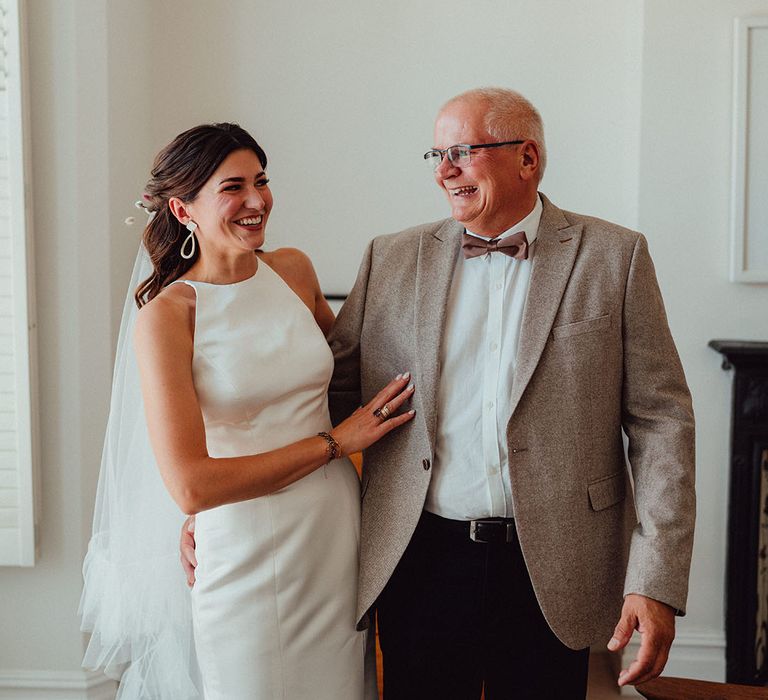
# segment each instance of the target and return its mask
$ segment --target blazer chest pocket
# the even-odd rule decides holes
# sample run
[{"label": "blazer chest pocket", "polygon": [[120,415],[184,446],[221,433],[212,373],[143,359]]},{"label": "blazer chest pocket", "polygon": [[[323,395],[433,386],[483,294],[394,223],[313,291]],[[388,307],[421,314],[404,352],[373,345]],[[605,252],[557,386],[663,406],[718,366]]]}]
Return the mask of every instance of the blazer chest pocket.
[{"label": "blazer chest pocket", "polygon": [[588,491],[591,508],[595,511],[603,510],[624,500],[626,495],[626,477],[624,472],[618,472],[593,482],[588,485]]},{"label": "blazer chest pocket", "polygon": [[610,327],[611,323],[611,314],[609,313],[597,317],[560,325],[556,326],[552,328],[552,334],[553,338],[558,339],[575,336],[600,330]]}]

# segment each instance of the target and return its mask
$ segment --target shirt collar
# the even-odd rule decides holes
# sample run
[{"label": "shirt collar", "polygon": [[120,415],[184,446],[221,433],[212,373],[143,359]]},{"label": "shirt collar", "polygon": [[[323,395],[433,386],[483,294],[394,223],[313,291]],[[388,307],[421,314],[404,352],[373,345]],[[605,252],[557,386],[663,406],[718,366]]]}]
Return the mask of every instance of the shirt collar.
[{"label": "shirt collar", "polygon": [[[535,205],[529,214],[513,226],[497,236],[492,238],[504,238],[520,231],[525,231],[529,246],[533,243],[537,236],[540,221],[543,209],[542,201],[539,195],[537,194]],[[465,228],[467,234],[483,240],[493,240],[491,238],[474,233]]]}]

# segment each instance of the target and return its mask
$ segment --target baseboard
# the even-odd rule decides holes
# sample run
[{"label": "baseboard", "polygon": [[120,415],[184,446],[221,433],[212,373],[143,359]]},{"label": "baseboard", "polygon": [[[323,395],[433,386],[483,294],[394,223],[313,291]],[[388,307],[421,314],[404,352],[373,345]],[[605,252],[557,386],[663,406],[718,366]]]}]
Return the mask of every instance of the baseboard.
[{"label": "baseboard", "polygon": [[12,670],[0,669],[0,700],[114,700],[117,686],[114,680],[106,678],[103,674],[86,671]]},{"label": "baseboard", "polygon": [[[705,634],[688,633],[677,635],[671,649],[668,662],[662,675],[720,682],[724,682],[726,673],[725,650],[726,645],[724,636],[715,634]],[[639,635],[635,634],[632,640],[625,650],[623,658],[624,667],[636,656],[639,646]]]}]

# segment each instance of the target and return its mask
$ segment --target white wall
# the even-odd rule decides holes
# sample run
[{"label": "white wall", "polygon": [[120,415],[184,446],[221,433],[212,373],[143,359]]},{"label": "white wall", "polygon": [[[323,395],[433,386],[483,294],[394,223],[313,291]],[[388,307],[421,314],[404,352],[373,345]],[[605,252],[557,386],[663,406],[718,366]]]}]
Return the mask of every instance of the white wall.
[{"label": "white wall", "polygon": [[[227,13],[217,16],[208,9],[179,11],[180,3],[165,2],[153,15],[152,121],[158,146],[183,129],[203,120],[234,120],[251,130],[267,151],[276,205],[270,220],[268,245],[298,245],[309,253],[328,292],[347,292],[351,286],[365,245],[372,236],[446,216],[446,206],[420,156],[432,145],[432,123],[441,104],[452,95],[480,84],[514,85],[542,108],[552,157],[543,187],[559,203],[629,223],[635,223],[642,7],[639,1],[588,0],[572,7],[556,0],[472,3],[440,0],[371,2],[353,0],[307,3],[256,3],[238,0],[227,3]],[[170,27],[182,40],[162,46]]]},{"label": "white wall", "polygon": [[647,234],[665,299],[671,325],[692,391],[697,422],[697,463],[698,515],[688,612],[678,627],[678,640],[672,655],[673,668],[678,674],[717,679],[724,675],[724,591],[731,387],[733,373],[720,369],[722,357],[706,346],[712,338],[768,340],[768,285],[733,284],[728,281],[729,259],[730,154],[733,32],[733,17],[768,13],[767,0],[646,0],[644,18],[642,113],[640,146],[639,227]]},{"label": "white wall", "polygon": [[446,215],[444,201],[421,164],[421,154],[432,145],[431,123],[441,103],[456,92],[485,83],[517,87],[541,108],[548,134],[549,166],[542,188],[561,206],[640,228],[648,235],[675,334],[692,389],[699,422],[699,519],[688,617],[680,622],[680,644],[673,652],[670,671],[710,677],[722,675],[724,562],[730,376],[719,369],[719,357],[705,346],[710,337],[768,338],[768,286],[727,283],[732,16],[768,11],[768,0],[588,0],[572,4],[555,0],[465,3],[454,0],[282,3],[231,0],[225,4],[181,0],[104,3],[37,0],[29,3],[37,282],[39,308],[43,503],[40,562],[33,570],[0,569],[0,697],[12,697],[18,678],[56,677],[86,698],[92,683],[78,672],[83,643],[75,616],[109,392],[111,357],[122,302],[139,231],[122,225],[147,176],[152,154],[178,132],[204,120],[235,120],[252,131],[268,151],[276,203],[268,234],[269,245],[296,245],[311,254],[327,292],[348,291],[365,245],[371,236]]}]

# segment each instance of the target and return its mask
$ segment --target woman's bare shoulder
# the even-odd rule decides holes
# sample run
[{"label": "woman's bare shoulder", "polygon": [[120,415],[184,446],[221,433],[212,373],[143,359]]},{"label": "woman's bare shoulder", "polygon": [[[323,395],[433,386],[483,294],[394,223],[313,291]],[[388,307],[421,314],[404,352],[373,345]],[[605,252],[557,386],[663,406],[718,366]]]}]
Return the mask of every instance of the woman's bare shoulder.
[{"label": "woman's bare shoulder", "polygon": [[136,337],[138,341],[142,339],[159,339],[165,337],[178,337],[180,341],[187,334],[183,332],[188,329],[190,339],[194,328],[194,315],[196,299],[195,289],[186,284],[174,284],[166,287],[155,297],[139,309],[136,322]]},{"label": "woman's bare shoulder", "polygon": [[315,312],[316,300],[321,293],[318,278],[309,257],[301,251],[295,248],[281,248],[263,255],[264,260],[293,290],[304,302],[313,313]]},{"label": "woman's bare shoulder", "polygon": [[296,248],[290,247],[286,247],[263,253],[262,257],[267,264],[277,271],[284,272],[291,274],[297,274],[306,273],[309,269],[314,273],[314,269],[310,258],[302,251]]}]

